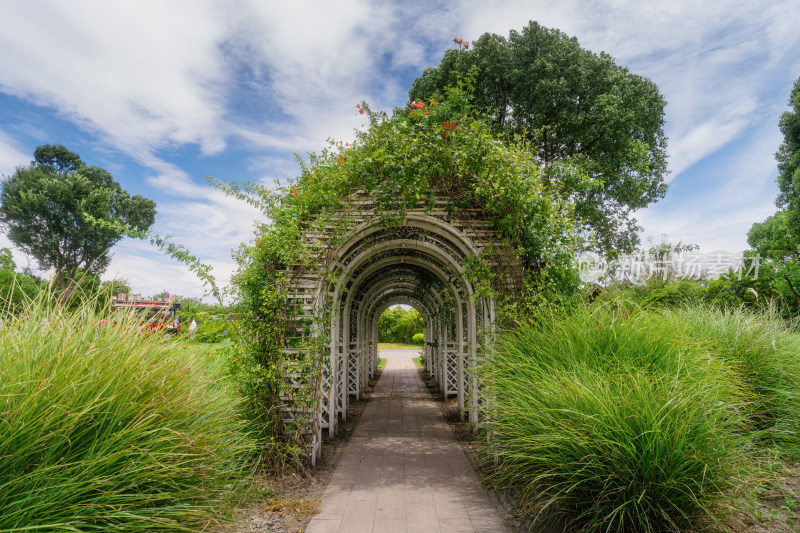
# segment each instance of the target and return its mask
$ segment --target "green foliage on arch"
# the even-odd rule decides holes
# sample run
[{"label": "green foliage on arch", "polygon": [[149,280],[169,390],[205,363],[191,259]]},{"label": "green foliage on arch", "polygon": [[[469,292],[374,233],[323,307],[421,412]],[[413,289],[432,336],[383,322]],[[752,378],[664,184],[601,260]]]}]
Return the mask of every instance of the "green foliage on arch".
[{"label": "green foliage on arch", "polygon": [[[233,279],[233,292],[241,311],[242,343],[231,360],[231,370],[248,402],[248,416],[259,422],[264,438],[272,442],[288,440],[276,409],[283,391],[280,384],[289,376],[303,376],[309,392],[305,398],[299,387],[292,391],[294,401],[313,409],[322,354],[327,352],[331,308],[323,307],[308,317],[287,298],[295,282],[307,273],[315,273],[331,284],[337,280],[330,263],[336,249],[350,237],[357,220],[341,214],[350,213],[358,199],[371,198],[370,211],[384,227],[401,226],[408,209],[431,209],[445,201],[448,211],[481,208],[499,237],[497,244],[483,256],[470,258],[465,272],[477,295],[497,302],[501,318],[510,322],[519,311],[575,292],[579,281],[573,266],[573,252],[578,243],[569,191],[583,191],[598,185],[568,165],[553,165],[545,171],[525,139],[500,137],[485,119],[472,109],[462,89],[449,89],[445,97],[437,95],[394,112],[393,116],[371,111],[365,102],[355,107],[369,121],[352,144],[331,141],[330,146],[301,163],[301,173],[293,183],[273,191],[254,184],[214,183],[226,192],[259,207],[270,221],[258,227],[254,244],[241,246],[235,254],[240,267]],[[305,444],[297,431],[293,440],[299,451]],[[287,345],[298,352],[293,356],[285,355]]]},{"label": "green foliage on arch", "polygon": [[[571,254],[577,241],[571,215],[574,206],[568,201],[569,194],[592,189],[599,184],[567,165],[554,165],[544,170],[524,138],[507,139],[496,134],[485,119],[474,111],[461,89],[449,89],[445,100],[438,97],[397,110],[392,117],[371,111],[365,103],[356,107],[369,120],[368,128],[358,132],[353,145],[333,141],[322,153],[312,154],[294,183],[276,190],[267,190],[257,185],[218,184],[225,190],[260,207],[271,221],[260,228],[255,246],[240,248],[238,256],[241,269],[236,279],[239,297],[246,298],[247,272],[251,265],[257,264],[260,270],[279,271],[289,264],[298,263],[313,269],[314,255],[321,247],[332,248],[342,243],[349,227],[330,228],[332,212],[352,210],[351,202],[358,196],[369,195],[376,199],[375,213],[386,226],[400,225],[408,209],[422,207],[432,208],[436,199],[448,199],[452,209],[482,207],[506,246],[513,247],[524,269],[553,294],[574,290],[575,278],[566,274],[572,262]],[[325,229],[328,239],[325,243],[305,242],[305,232]]]}]

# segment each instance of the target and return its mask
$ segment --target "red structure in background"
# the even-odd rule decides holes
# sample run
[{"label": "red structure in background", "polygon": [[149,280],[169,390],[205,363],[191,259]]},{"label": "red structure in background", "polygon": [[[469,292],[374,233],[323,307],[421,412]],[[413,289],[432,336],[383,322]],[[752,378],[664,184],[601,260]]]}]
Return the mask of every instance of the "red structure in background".
[{"label": "red structure in background", "polygon": [[128,300],[125,294],[121,294],[111,300],[111,310],[130,310],[140,317],[142,329],[149,332],[160,332],[166,335],[176,335],[180,333],[181,325],[176,312],[182,305],[174,302],[172,298],[168,296],[163,300]]}]

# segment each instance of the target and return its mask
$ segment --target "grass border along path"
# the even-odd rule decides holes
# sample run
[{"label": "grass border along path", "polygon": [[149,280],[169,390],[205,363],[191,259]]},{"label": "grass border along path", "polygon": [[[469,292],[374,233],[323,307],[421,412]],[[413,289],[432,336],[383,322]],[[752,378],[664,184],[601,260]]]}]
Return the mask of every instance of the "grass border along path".
[{"label": "grass border along path", "polygon": [[178,341],[141,333],[136,316],[105,323],[90,305],[69,314],[41,301],[16,317],[4,316],[0,345],[0,531],[112,531],[121,532],[198,531],[229,516],[236,491],[249,479],[257,450],[245,434],[236,403],[211,368],[205,354],[182,347]]},{"label": "grass border along path", "polygon": [[758,488],[781,466],[797,459],[800,445],[800,337],[778,321],[741,311],[723,311],[700,307],[670,310],[636,310],[618,304],[589,306],[567,313],[544,312],[533,321],[503,337],[481,370],[488,397],[493,398],[487,422],[487,467],[493,486],[517,493],[522,511],[541,520],[589,531],[633,531],[646,532],[695,530],[752,512],[747,504],[758,497]]}]

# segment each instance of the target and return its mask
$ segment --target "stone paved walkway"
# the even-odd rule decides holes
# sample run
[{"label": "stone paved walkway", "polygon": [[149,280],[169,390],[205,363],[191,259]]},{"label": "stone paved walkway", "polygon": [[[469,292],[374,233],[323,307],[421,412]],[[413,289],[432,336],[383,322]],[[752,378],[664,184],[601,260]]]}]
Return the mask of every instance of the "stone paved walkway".
[{"label": "stone paved walkway", "polygon": [[322,500],[319,514],[312,519],[305,533],[347,532],[401,533],[453,533],[458,532],[495,533],[508,531],[478,480],[437,405],[426,388],[411,360],[415,352],[392,353],[383,352],[388,362],[333,475]]}]

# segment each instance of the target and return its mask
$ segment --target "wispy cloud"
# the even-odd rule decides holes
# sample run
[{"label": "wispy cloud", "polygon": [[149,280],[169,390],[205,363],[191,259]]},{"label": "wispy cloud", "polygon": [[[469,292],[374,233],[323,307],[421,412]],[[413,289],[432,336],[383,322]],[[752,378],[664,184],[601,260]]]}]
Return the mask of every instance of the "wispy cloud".
[{"label": "wispy cloud", "polygon": [[[699,3],[689,0],[656,3],[615,0],[589,3],[573,0],[555,2],[490,2],[471,0],[451,7],[470,39],[488,31],[507,36],[509,27],[519,30],[530,18],[578,37],[582,45],[592,50],[609,52],[619,63],[655,81],[668,101],[665,129],[669,139],[671,189],[666,199],[638,215],[649,235],[668,234],[672,239],[698,243],[706,247],[740,250],[746,247],[746,234],[753,222],[762,220],[775,210],[774,153],[780,141],[776,119],[785,108],[791,82],[800,75],[800,36],[793,21],[800,19],[800,2],[782,1],[764,4],[735,0]],[[714,165],[704,163],[713,158]]]},{"label": "wispy cloud", "polygon": [[31,160],[31,156],[23,153],[18,146],[17,141],[4,131],[0,130],[0,176],[9,176],[14,172],[17,166],[27,163]]},{"label": "wispy cloud", "polygon": [[687,168],[716,151],[738,137],[752,121],[752,114],[756,108],[755,102],[741,101],[716,111],[714,115],[699,123],[687,125],[684,133],[676,137],[670,144],[670,169],[672,174],[667,181],[671,181]]},{"label": "wispy cloud", "polygon": [[751,142],[740,142],[736,146],[728,147],[713,167],[707,167],[697,173],[687,173],[682,180],[675,184],[665,200],[639,213],[639,218],[645,228],[644,237],[665,234],[672,240],[678,240],[701,245],[704,250],[719,249],[735,252],[747,249],[746,236],[753,223],[761,221],[776,211],[774,200],[777,190],[774,180],[775,166],[772,156],[780,140],[780,134],[768,127],[762,127],[752,132]]},{"label": "wispy cloud", "polygon": [[225,112],[224,94],[227,71],[217,44],[224,39],[225,27],[218,24],[214,11],[206,4],[190,2],[159,2],[111,3],[100,1],[83,1],[66,4],[35,0],[31,2],[6,4],[4,8],[0,48],[14,53],[2,53],[0,61],[3,77],[0,83],[3,91],[54,109],[60,114],[103,137],[123,151],[147,150],[170,144],[197,143],[206,153],[216,153],[225,148],[224,134],[218,127]]}]

